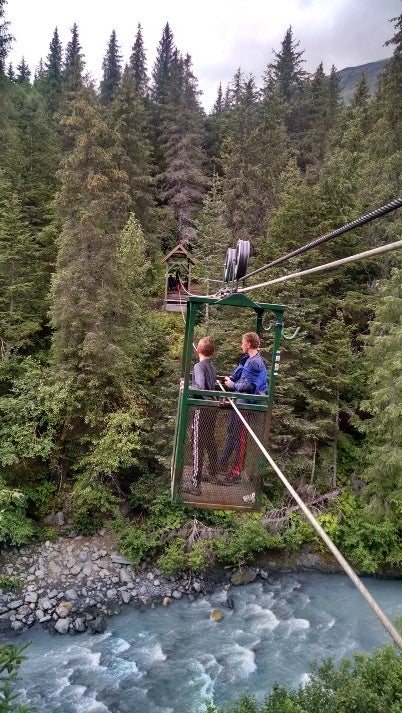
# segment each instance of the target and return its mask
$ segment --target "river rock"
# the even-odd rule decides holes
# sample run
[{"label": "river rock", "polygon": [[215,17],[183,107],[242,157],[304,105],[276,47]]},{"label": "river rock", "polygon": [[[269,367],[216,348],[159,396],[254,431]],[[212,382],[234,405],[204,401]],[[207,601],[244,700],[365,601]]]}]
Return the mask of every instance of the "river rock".
[{"label": "river rock", "polygon": [[72,603],[70,602],[62,601],[56,609],[56,613],[58,617],[63,618],[67,618],[72,608]]},{"label": "river rock", "polygon": [[234,586],[247,584],[252,582],[256,579],[257,573],[255,570],[248,567],[241,567],[232,574],[231,578],[231,582]]},{"label": "river rock", "polygon": [[223,619],[223,612],[219,609],[213,609],[211,612],[210,618],[214,621],[219,621]]},{"label": "river rock", "polygon": [[64,619],[59,619],[56,623],[54,627],[57,632],[61,634],[66,634],[69,630],[71,622],[71,618],[62,618]]},{"label": "river rock", "polygon": [[95,620],[89,622],[88,627],[89,632],[93,634],[102,633],[106,632],[107,624],[105,617],[103,616],[98,616],[98,617],[94,619]]}]

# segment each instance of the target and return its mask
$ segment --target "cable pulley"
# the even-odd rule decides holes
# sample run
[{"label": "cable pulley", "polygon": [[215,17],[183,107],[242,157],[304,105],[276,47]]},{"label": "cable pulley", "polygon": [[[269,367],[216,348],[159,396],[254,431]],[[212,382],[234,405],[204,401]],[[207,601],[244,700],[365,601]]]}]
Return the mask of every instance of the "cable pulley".
[{"label": "cable pulley", "polygon": [[224,269],[224,281],[227,283],[240,280],[244,277],[247,271],[248,262],[250,251],[250,241],[246,240],[239,240],[236,248],[228,248],[226,255]]},{"label": "cable pulley", "polygon": [[231,282],[234,280],[236,261],[236,249],[232,248],[228,248],[226,255],[224,267],[224,281],[227,283]]},{"label": "cable pulley", "polygon": [[237,281],[243,278],[247,272],[248,261],[250,252],[250,240],[239,240],[237,244],[236,253],[235,278]]}]

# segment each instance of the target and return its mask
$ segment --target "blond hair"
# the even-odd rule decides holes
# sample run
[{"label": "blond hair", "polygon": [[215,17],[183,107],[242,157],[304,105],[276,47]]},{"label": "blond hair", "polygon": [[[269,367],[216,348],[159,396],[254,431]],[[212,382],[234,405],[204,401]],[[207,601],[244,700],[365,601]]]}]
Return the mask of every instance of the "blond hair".
[{"label": "blond hair", "polygon": [[242,335],[242,339],[250,344],[251,349],[258,349],[260,345],[260,339],[257,333],[253,332],[249,332]]},{"label": "blond hair", "polygon": [[212,357],[215,352],[215,346],[213,340],[209,337],[205,337],[200,339],[197,345],[197,351],[204,356],[208,357]]}]

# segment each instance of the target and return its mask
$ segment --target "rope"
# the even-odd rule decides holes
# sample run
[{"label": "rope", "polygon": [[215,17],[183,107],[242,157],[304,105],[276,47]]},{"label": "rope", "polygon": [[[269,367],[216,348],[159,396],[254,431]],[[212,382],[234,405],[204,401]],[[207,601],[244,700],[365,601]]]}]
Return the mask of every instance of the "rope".
[{"label": "rope", "polygon": [[401,240],[357,254],[322,265],[318,266],[302,271],[293,273],[255,285],[239,289],[236,293],[245,293],[255,289],[264,287],[287,281],[291,279],[298,278],[318,272],[327,270],[351,262],[385,252],[397,249],[402,248],[402,240]]},{"label": "rope", "polygon": [[[352,568],[335,545],[289,482],[271,457],[235,404],[233,399],[228,399],[231,405],[256,443],[268,462],[299,506],[311,524],[328,547],[339,563],[360,592],[397,645],[402,649],[402,637],[382,610],[376,601],[360,580]],[[224,392],[223,385],[219,384]]]},{"label": "rope", "polygon": [[247,274],[243,279],[246,279],[264,270],[279,264],[297,255],[305,252],[331,239],[373,220],[397,209],[402,206],[402,198],[398,198],[383,206],[360,217],[353,221],[318,238],[303,246],[292,251],[281,257],[276,259],[269,263]]}]

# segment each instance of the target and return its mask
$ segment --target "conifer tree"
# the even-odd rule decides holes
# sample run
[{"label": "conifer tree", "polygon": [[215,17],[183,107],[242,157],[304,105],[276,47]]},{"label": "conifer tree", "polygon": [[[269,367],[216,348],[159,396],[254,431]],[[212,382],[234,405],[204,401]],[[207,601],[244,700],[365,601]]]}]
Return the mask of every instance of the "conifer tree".
[{"label": "conifer tree", "polygon": [[170,89],[170,83],[173,67],[176,61],[176,47],[175,49],[173,34],[168,23],[166,23],[157,49],[157,53],[152,73],[152,98],[158,114],[158,110],[167,102]]},{"label": "conifer tree", "polygon": [[70,115],[62,121],[69,133],[73,149],[64,162],[60,173],[61,189],[57,199],[57,207],[63,226],[58,242],[58,254],[52,293],[52,306],[51,313],[54,330],[53,350],[55,367],[58,379],[72,378],[76,395],[77,413],[95,420],[113,403],[118,402],[121,390],[122,358],[120,344],[123,327],[121,323],[122,315],[117,294],[118,277],[116,263],[117,237],[127,218],[130,201],[126,174],[119,168],[121,157],[113,135],[101,116],[94,90],[90,88],[81,90],[71,102]]},{"label": "conifer tree", "polygon": [[147,72],[146,58],[143,41],[142,32],[142,28],[140,24],[138,24],[137,31],[129,62],[129,68],[136,82],[137,91],[144,100],[149,94],[149,82]]},{"label": "conifer tree", "polygon": [[242,239],[251,240],[253,247],[264,230],[266,221],[277,200],[277,187],[279,176],[286,164],[287,158],[286,136],[283,118],[283,105],[278,91],[265,91],[262,102],[251,77],[243,86],[242,90],[236,89],[237,104],[226,112],[224,123],[226,129],[222,149],[222,166],[224,173],[223,189],[229,225],[234,234]]},{"label": "conifer tree", "polygon": [[49,225],[53,212],[51,206],[57,183],[56,173],[60,158],[60,147],[55,125],[49,119],[43,95],[29,86],[28,91],[24,85],[19,97],[16,123],[18,130],[18,158],[14,175],[25,215],[36,234],[45,227]]},{"label": "conifer tree", "polygon": [[[401,135],[402,115],[400,96],[400,90],[402,79],[402,51],[400,34],[402,15],[394,20],[397,34],[386,44],[395,46],[393,55],[380,76],[378,86],[373,100],[369,107],[370,122],[367,122],[365,150],[365,165],[360,188],[360,193],[364,206],[375,203],[379,205],[392,199],[399,195],[402,177],[402,139]],[[383,228],[388,240],[400,232],[400,218],[396,217],[396,221],[383,221]],[[368,226],[368,233],[377,232],[374,227]]]},{"label": "conifer tree", "polygon": [[51,41],[49,47],[49,52],[47,56],[43,73],[40,79],[37,83],[45,98],[52,115],[59,110],[62,96],[63,82],[62,47],[60,40],[57,27],[56,27]]},{"label": "conifer tree", "polygon": [[191,69],[191,58],[187,55],[185,59],[177,58],[175,67],[176,71],[171,74],[172,82],[165,111],[161,137],[165,156],[165,169],[159,178],[162,186],[162,197],[169,210],[177,222],[179,239],[184,243],[192,243],[195,238],[194,218],[201,205],[207,186],[205,173],[204,132],[203,115],[199,104],[197,83]]},{"label": "conifer tree", "polygon": [[64,89],[67,95],[67,96],[81,88],[83,83],[83,71],[85,66],[79,38],[77,25],[74,23],[71,29],[71,39],[67,44],[65,52],[63,75],[63,79]]},{"label": "conifer tree", "polygon": [[[289,144],[293,154],[297,156],[300,152],[300,145],[304,140],[306,114],[305,101],[305,84],[308,76],[303,67],[305,61],[303,58],[304,50],[298,50],[300,42],[294,40],[291,25],[286,32],[282,43],[280,52],[274,52],[275,60],[268,65],[265,77],[266,84],[271,91],[275,88],[279,89],[283,98],[285,111],[284,119],[288,135]],[[303,159],[299,165],[303,167]]]},{"label": "conifer tree", "polygon": [[154,207],[155,182],[153,176],[154,171],[151,158],[151,143],[147,137],[148,129],[147,123],[148,119],[146,111],[137,87],[137,83],[127,65],[122,76],[121,84],[115,93],[113,102],[110,108],[112,125],[117,134],[123,153],[123,165],[128,177],[129,192],[131,197],[131,208],[138,220],[145,230],[149,229]]},{"label": "conifer tree", "polygon": [[[210,191],[204,199],[202,209],[196,222],[197,234],[197,241],[193,248],[193,255],[197,262],[193,273],[195,278],[207,278],[215,280],[222,280],[224,261],[228,247],[233,246],[235,242],[233,236],[226,223],[224,202],[222,196],[221,180],[218,175],[214,174]],[[217,286],[212,283],[208,292],[216,292]]]},{"label": "conifer tree", "polygon": [[4,20],[5,12],[5,5],[7,4],[7,0],[0,0],[0,79],[4,78],[6,74],[6,59],[12,43],[13,38],[8,29],[10,23]]},{"label": "conifer tree", "polygon": [[119,84],[121,77],[121,56],[120,54],[115,30],[113,30],[110,37],[106,54],[104,58],[102,67],[103,71],[103,77],[100,84],[100,93],[102,104],[108,104],[112,101]]},{"label": "conifer tree", "polygon": [[0,334],[1,359],[28,346],[40,328],[43,307],[40,303],[42,296],[39,281],[39,250],[24,218],[20,203],[10,181],[0,171]]},{"label": "conifer tree", "polygon": [[16,83],[24,85],[24,84],[29,85],[30,83],[30,79],[31,73],[29,67],[25,61],[24,57],[22,57],[20,62],[17,66],[17,70],[18,74],[17,74],[15,79]]},{"label": "conifer tree", "polygon": [[379,285],[374,319],[371,324],[366,348],[363,356],[369,370],[368,398],[362,404],[363,411],[370,414],[371,418],[364,420],[359,426],[366,435],[366,456],[363,477],[368,484],[369,509],[378,519],[382,519],[384,513],[389,513],[397,524],[402,521],[402,386],[401,378],[402,364],[401,360],[402,350],[402,269],[399,267],[394,269],[390,278]]},{"label": "conifer tree", "polygon": [[305,171],[308,166],[314,166],[317,171],[326,154],[331,130],[336,124],[339,117],[339,81],[335,75],[330,78],[324,74],[322,62],[314,74],[308,79],[304,81],[298,108],[299,117],[297,136],[294,137],[294,144],[297,148],[298,154],[298,163]]},{"label": "conifer tree", "polygon": [[304,50],[298,50],[300,42],[294,40],[292,28],[291,25],[286,32],[283,40],[281,44],[281,52],[274,52],[275,61],[269,64],[268,70],[271,72],[274,83],[278,84],[286,103],[292,103],[297,96],[301,88],[303,81],[306,77],[306,73],[302,66],[305,61],[303,58]]},{"label": "conifer tree", "polygon": [[255,238],[255,226],[251,224],[251,215],[255,208],[251,195],[259,166],[258,156],[260,152],[255,140],[258,113],[257,92],[253,77],[241,85],[240,75],[238,72],[234,79],[232,93],[233,103],[228,121],[226,134],[222,149],[222,165],[224,173],[224,197],[230,230],[240,239],[249,240]]}]

